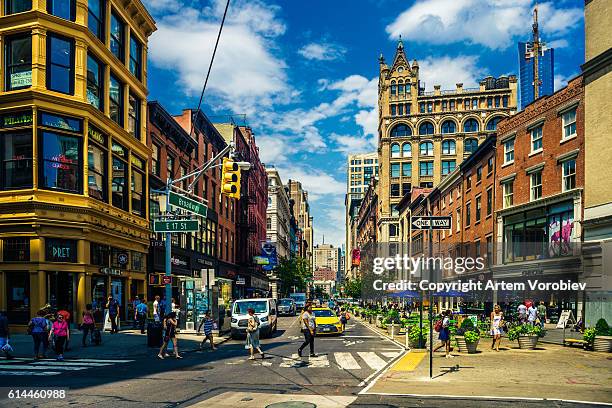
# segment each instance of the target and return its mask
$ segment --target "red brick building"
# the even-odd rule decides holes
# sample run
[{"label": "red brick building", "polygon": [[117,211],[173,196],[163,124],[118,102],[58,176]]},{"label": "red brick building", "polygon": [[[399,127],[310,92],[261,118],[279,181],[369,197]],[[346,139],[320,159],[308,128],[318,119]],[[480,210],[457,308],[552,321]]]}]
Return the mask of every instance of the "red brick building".
[{"label": "red brick building", "polygon": [[314,281],[335,281],[336,279],[336,272],[333,270],[329,268],[323,267],[321,267],[316,269],[313,273],[313,274]]}]

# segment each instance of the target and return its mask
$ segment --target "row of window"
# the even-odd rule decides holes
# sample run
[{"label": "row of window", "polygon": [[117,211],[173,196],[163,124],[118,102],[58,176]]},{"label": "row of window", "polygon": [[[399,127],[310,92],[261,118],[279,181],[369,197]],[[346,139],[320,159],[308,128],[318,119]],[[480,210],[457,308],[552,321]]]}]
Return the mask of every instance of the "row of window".
[{"label": "row of window", "polygon": [[[47,58],[46,77],[47,89],[58,92],[73,95],[75,84],[75,49],[74,40],[50,32],[47,36]],[[6,37],[6,69],[5,90],[14,90],[27,88],[32,85],[32,38],[29,34]],[[104,112],[104,72],[106,68],[94,54],[88,53],[87,62],[87,99],[90,104],[100,110]],[[109,114],[111,119],[121,126],[124,127],[124,86],[112,72],[109,81]],[[141,109],[141,100],[129,92],[128,99],[128,132],[136,138],[140,138]]]},{"label": "row of window", "polygon": [[[409,141],[401,145],[401,150],[399,143],[392,143],[390,146],[390,158],[412,157],[412,145]],[[419,144],[419,156],[434,156],[434,144],[430,141],[424,141]],[[444,140],[441,145],[442,155],[456,155],[456,142],[453,140]],[[464,140],[464,154],[472,154],[478,147],[478,140],[474,138],[469,138]]]},{"label": "row of window", "polygon": [[[403,124],[398,124],[392,128],[390,133],[391,137],[405,137],[413,135],[412,129],[409,125]],[[468,118],[463,124],[463,132],[468,133],[478,132],[480,128],[479,122],[473,118]],[[446,120],[441,125],[441,134],[451,134],[457,132],[457,125],[455,121],[451,120]],[[426,121],[419,125],[418,132],[419,135],[433,135],[435,132],[434,123]],[[486,131],[495,131],[499,122],[503,118],[496,116],[489,120],[486,125]]]},{"label": "row of window", "polygon": [[[412,184],[408,182],[406,183],[392,183],[390,186],[390,197],[395,198],[402,197],[410,193]],[[420,182],[419,186],[422,188],[433,188],[433,182]],[[400,214],[394,206],[392,212],[392,216],[397,216]]]},{"label": "row of window", "polygon": [[[39,126],[36,130],[36,138],[32,126],[32,112],[21,112],[4,115],[2,121],[5,131],[0,134],[0,148],[2,152],[1,181],[0,187],[5,190],[33,188],[33,149],[34,139],[38,144],[38,188],[47,189],[83,195],[84,158],[83,153],[83,124],[82,120],[41,112],[39,118]],[[125,147],[113,141],[109,144],[109,138],[90,124],[88,132],[88,145],[87,156],[88,178],[87,183],[89,196],[104,202],[110,202],[114,206],[126,211],[130,210],[131,199],[131,213],[144,217],[145,211],[146,177],[145,179],[146,161],[129,152]],[[111,176],[111,192],[107,187]]]},{"label": "row of window", "polygon": [[[509,101],[509,96],[497,96],[495,97],[488,97],[485,99],[484,97],[460,100],[462,99],[454,100],[447,100],[431,102],[419,102],[419,113],[423,113],[444,112],[461,110],[461,106],[465,110],[469,110],[484,109],[486,100],[486,108],[498,108],[502,107],[507,108]],[[438,106],[440,109],[434,109],[434,106]]]}]

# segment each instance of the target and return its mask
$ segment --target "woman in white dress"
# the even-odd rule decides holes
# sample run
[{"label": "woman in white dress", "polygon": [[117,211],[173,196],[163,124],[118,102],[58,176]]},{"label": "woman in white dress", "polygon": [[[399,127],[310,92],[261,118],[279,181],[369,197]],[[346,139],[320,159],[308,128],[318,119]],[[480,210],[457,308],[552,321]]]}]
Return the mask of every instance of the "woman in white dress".
[{"label": "woman in white dress", "polygon": [[491,314],[491,334],[493,338],[491,349],[496,349],[494,350],[499,351],[499,347],[501,342],[501,337],[503,333],[503,327],[504,323],[503,318],[503,314],[499,305],[495,305],[494,310]]},{"label": "woman in white dress", "polygon": [[246,342],[246,348],[248,348],[250,352],[249,360],[255,360],[254,351],[257,350],[261,354],[261,358],[264,359],[264,354],[260,348],[259,333],[260,332],[259,327],[260,322],[258,318],[255,314],[254,309],[250,308],[248,310],[249,317],[247,325]]}]

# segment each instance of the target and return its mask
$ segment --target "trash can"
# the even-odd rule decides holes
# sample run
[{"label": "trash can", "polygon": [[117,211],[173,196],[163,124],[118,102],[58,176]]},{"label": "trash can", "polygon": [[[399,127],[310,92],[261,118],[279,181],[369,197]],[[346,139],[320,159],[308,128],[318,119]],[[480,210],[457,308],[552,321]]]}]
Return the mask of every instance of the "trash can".
[{"label": "trash can", "polygon": [[147,343],[148,347],[161,347],[162,343],[162,333],[163,329],[161,324],[156,322],[152,322],[147,325]]}]

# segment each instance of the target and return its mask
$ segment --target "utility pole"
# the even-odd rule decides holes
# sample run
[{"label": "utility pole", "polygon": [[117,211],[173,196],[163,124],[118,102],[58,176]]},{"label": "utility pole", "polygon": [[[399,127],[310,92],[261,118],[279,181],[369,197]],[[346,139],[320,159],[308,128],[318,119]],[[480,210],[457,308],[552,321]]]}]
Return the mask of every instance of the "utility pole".
[{"label": "utility pole", "polygon": [[[430,290],[429,299],[429,346],[430,350],[429,357],[429,369],[430,379],[434,378],[433,377],[433,297]],[[432,282],[434,277],[433,268],[434,264],[432,260],[433,254],[433,222],[430,222],[429,229],[429,260],[428,265],[429,277],[429,281]],[[429,216],[432,216],[431,202],[428,196],[428,210]]]}]

